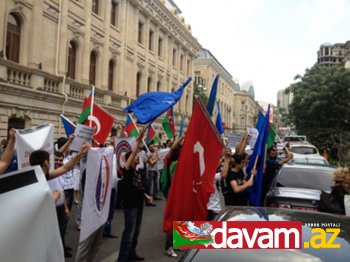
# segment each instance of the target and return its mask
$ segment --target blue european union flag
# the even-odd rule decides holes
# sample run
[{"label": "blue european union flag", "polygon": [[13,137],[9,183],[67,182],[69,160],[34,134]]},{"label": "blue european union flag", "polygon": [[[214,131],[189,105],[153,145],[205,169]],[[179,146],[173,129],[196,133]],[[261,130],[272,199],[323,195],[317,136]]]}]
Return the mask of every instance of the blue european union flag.
[{"label": "blue european union flag", "polygon": [[159,116],[178,102],[182,95],[184,89],[187,85],[192,79],[190,76],[180,87],[176,92],[151,92],[145,93],[138,97],[136,100],[123,110],[124,112],[129,113],[133,112],[137,118],[137,123],[146,124],[154,120]]}]

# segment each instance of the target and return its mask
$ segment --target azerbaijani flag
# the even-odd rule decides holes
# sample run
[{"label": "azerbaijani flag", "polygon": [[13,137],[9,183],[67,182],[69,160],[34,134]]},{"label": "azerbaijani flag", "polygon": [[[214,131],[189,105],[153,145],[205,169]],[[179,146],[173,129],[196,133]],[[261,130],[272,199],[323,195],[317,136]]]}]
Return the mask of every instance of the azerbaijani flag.
[{"label": "azerbaijani flag", "polygon": [[148,126],[146,138],[146,143],[147,145],[151,143],[155,144],[156,143],[158,142],[158,137],[155,130],[152,125],[153,124],[149,124]]},{"label": "azerbaijani flag", "polygon": [[169,139],[173,139],[175,136],[175,128],[174,121],[173,106],[166,111],[166,114],[163,120],[162,125],[166,134],[167,135]]},{"label": "azerbaijani flag", "polygon": [[276,132],[272,125],[270,124],[269,128],[268,139],[267,148],[269,148],[274,145],[275,142]]},{"label": "azerbaijani flag", "polygon": [[140,134],[139,133],[135,124],[130,115],[129,113],[126,120],[125,129],[126,134],[127,132],[128,137],[136,137]]}]

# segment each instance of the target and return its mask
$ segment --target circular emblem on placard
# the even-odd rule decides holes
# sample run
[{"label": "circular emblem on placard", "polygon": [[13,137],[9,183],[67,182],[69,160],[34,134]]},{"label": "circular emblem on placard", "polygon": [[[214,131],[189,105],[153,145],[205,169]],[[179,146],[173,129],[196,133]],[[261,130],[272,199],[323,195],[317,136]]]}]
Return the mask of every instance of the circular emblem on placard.
[{"label": "circular emblem on placard", "polygon": [[96,188],[96,193],[95,197],[96,205],[97,210],[100,211],[102,210],[106,202],[110,180],[109,171],[109,166],[110,166],[107,158],[103,155],[101,158],[99,171],[97,179]]},{"label": "circular emblem on placard", "polygon": [[117,164],[117,173],[120,178],[122,175],[122,170],[121,170],[124,166],[125,161],[125,157],[124,157],[126,153],[132,150],[131,146],[128,141],[123,140],[119,143],[118,143],[115,149],[116,158]]}]

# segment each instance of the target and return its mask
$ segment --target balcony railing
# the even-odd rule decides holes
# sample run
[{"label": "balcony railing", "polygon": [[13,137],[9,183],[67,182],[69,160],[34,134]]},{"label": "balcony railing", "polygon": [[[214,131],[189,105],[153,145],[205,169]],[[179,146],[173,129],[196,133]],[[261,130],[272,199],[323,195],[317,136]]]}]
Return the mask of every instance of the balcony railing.
[{"label": "balcony railing", "polygon": [[[62,95],[64,93],[68,95],[68,99],[77,99],[82,100],[89,95],[90,89],[89,85],[82,84],[67,77],[63,83],[64,77],[53,75],[38,69],[29,68],[5,59],[0,59],[0,82],[8,83],[16,86],[16,87],[43,91],[49,95],[54,94]],[[100,89],[96,87],[95,90],[95,94],[94,98],[96,103],[102,105],[120,109],[127,106],[130,101],[128,97],[121,95],[115,94],[109,91]]]}]

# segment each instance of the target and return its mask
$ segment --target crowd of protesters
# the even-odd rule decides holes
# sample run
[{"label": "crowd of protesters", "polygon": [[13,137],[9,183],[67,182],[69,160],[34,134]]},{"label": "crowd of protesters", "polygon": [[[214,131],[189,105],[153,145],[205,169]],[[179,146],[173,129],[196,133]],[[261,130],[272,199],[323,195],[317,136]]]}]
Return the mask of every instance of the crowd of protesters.
[{"label": "crowd of protesters", "polygon": [[[156,205],[153,200],[162,200],[161,191],[165,200],[167,199],[184,139],[184,135],[173,141],[168,140],[164,146],[169,150],[164,159],[160,159],[157,145],[148,145],[148,152],[143,144],[144,129],[140,131],[133,149],[125,155],[125,162],[122,171],[122,175],[119,179],[115,171],[113,175],[110,210],[107,221],[86,240],[80,243],[75,257],[76,261],[96,261],[98,253],[101,248],[103,236],[111,238],[111,226],[116,203],[123,208],[124,216],[124,228],[121,238],[118,261],[140,261],[145,259],[136,252],[138,238],[142,224],[143,209],[144,205],[152,207]],[[79,152],[72,155],[70,151],[70,145],[75,137],[71,136],[67,138],[59,138],[55,144],[55,169],[50,171],[50,160],[49,153],[43,150],[38,150],[31,153],[29,162],[32,166],[39,165],[42,169],[52,193],[56,205],[57,217],[65,257],[72,257],[72,248],[65,245],[65,235],[70,217],[73,203],[78,205],[75,223],[78,230],[80,230],[82,201],[84,196],[85,173],[80,174],[79,161],[87,155],[90,145],[85,143]],[[231,148],[225,148],[213,181],[215,192],[210,196],[207,207],[208,213],[207,220],[213,220],[222,209],[221,192],[226,206],[245,206],[250,205],[247,190],[253,186],[256,173],[254,168],[247,175],[246,168],[250,156],[245,150],[250,138],[246,133],[232,154]],[[282,165],[294,157],[290,152],[286,153],[283,159],[278,158],[276,146],[272,146],[267,151],[267,157],[263,180],[262,200],[264,198],[273,179]],[[1,141],[0,174],[6,173],[13,159],[15,140],[15,129],[10,129],[7,141]],[[334,175],[335,186],[333,189],[340,198],[349,193],[350,176],[347,167],[336,171]],[[172,245],[172,235],[166,233],[164,254],[170,257],[178,257]],[[110,140],[110,146],[114,146],[115,141],[113,136]],[[164,162],[159,166],[160,161]]]}]

